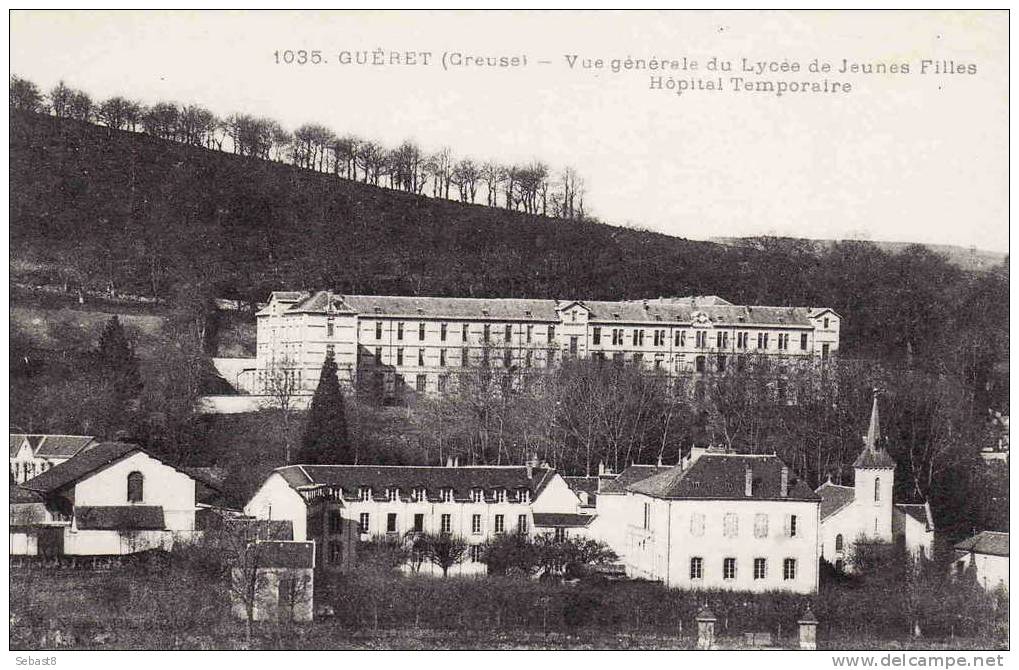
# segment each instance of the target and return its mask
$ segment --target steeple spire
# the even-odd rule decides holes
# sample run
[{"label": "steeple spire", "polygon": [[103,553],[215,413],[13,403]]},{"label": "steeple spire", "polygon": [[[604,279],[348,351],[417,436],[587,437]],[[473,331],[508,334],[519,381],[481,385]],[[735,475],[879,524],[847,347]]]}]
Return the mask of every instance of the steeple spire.
[{"label": "steeple spire", "polygon": [[864,439],[865,444],[872,453],[877,450],[881,435],[880,432],[880,427],[878,403],[879,390],[874,388],[873,395],[873,400],[872,411],[868,431]]}]

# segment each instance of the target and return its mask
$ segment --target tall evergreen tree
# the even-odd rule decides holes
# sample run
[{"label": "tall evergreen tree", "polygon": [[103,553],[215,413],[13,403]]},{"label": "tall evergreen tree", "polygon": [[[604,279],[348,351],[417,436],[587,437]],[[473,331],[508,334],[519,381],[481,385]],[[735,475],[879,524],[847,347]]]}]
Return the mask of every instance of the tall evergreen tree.
[{"label": "tall evergreen tree", "polygon": [[336,363],[332,354],[328,352],[320,375],[320,380],[312,400],[297,462],[304,464],[342,464],[353,463],[353,454],[349,440],[343,395],[339,383]]},{"label": "tall evergreen tree", "polygon": [[126,399],[137,397],[141,390],[142,384],[137,358],[122,326],[118,318],[115,314],[106,324],[99,338],[97,354],[97,361],[101,369],[101,373],[113,384],[115,389]]}]

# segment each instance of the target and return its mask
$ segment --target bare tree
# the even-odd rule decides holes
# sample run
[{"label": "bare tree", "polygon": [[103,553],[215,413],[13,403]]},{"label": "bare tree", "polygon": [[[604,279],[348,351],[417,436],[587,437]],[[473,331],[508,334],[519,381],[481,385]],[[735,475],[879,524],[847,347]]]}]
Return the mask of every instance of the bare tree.
[{"label": "bare tree", "polygon": [[452,171],[450,178],[450,182],[454,184],[458,189],[460,201],[474,203],[476,198],[478,184],[482,174],[481,168],[470,158],[466,158],[457,162]]},{"label": "bare tree", "polygon": [[54,116],[63,117],[68,115],[71,100],[74,94],[73,89],[69,88],[62,80],[48,93],[49,107]]},{"label": "bare tree", "polygon": [[453,155],[451,149],[444,147],[430,155],[428,160],[429,172],[432,178],[432,193],[433,197],[440,197],[448,199],[449,195],[451,182],[450,180],[453,168]]},{"label": "bare tree", "polygon": [[485,183],[487,191],[487,199],[486,204],[491,207],[497,206],[497,197],[500,185],[505,179],[505,171],[502,166],[492,161],[488,161],[481,166],[481,178]]},{"label": "bare tree", "polygon": [[283,424],[285,463],[290,465],[293,445],[293,432],[297,401],[301,394],[301,385],[297,374],[296,363],[291,357],[285,355],[273,360],[261,380],[266,398],[265,406],[278,411]]},{"label": "bare tree", "polygon": [[38,88],[33,82],[19,77],[15,75],[11,75],[9,92],[10,100],[10,108],[35,113],[43,111],[43,97]]}]

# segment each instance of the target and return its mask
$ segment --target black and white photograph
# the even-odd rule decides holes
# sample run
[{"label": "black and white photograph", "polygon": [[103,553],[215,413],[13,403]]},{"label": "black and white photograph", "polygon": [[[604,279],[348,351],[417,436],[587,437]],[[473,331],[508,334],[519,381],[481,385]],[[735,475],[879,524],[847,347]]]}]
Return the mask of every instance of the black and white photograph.
[{"label": "black and white photograph", "polygon": [[396,662],[368,651],[446,652],[409,658],[428,667],[478,661],[448,651],[540,652],[500,661],[552,664],[558,651],[629,651],[632,655],[565,657],[583,663],[724,661],[803,667],[1005,667],[1009,637],[1009,10],[9,10],[9,657],[12,666],[135,667],[175,650],[187,664],[259,663],[256,651],[313,651],[317,662]]}]

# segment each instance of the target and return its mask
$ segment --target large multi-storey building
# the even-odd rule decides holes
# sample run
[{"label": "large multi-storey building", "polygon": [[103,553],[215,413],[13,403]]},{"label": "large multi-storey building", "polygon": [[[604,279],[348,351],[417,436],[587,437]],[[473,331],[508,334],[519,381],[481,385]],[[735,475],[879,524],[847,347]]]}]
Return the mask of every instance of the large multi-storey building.
[{"label": "large multi-storey building", "polygon": [[283,369],[294,376],[301,391],[313,391],[327,352],[333,353],[343,382],[372,385],[384,399],[399,398],[403,393],[440,394],[450,388],[458,373],[470,368],[539,371],[570,357],[630,362],[667,376],[698,375],[724,369],[735,355],[759,355],[785,360],[813,360],[825,358],[839,350],[840,316],[828,308],[748,306],[735,305],[715,296],[610,302],[573,300],[360,296],[320,292],[274,292],[257,317],[257,355],[254,388],[264,388],[265,379]]}]

